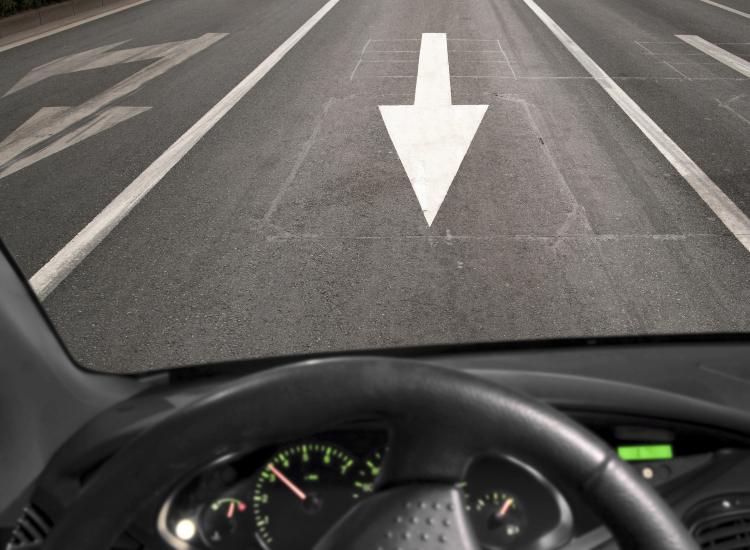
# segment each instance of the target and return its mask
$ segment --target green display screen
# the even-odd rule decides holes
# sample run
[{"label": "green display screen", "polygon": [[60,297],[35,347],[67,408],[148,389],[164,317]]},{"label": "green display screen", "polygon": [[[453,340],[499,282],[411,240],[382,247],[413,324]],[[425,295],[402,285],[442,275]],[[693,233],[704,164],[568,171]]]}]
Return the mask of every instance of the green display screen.
[{"label": "green display screen", "polygon": [[647,445],[625,446],[618,446],[618,456],[623,460],[630,461],[664,460],[673,458],[673,452],[672,445],[668,444],[660,444],[658,445]]}]

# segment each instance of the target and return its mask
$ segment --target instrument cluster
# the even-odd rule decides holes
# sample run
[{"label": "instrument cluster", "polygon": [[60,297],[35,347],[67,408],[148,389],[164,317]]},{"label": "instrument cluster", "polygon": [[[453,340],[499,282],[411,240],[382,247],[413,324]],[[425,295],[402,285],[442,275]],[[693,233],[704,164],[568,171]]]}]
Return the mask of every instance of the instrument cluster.
[{"label": "instrument cluster", "polygon": [[[158,519],[160,535],[176,550],[309,550],[331,526],[359,501],[376,490],[383,465],[388,458],[388,434],[383,429],[340,431],[321,434],[305,440],[243,454],[226,456],[193,475],[174,492],[163,505]],[[476,458],[459,486],[463,492],[465,505],[478,539],[486,550],[555,549],[570,538],[572,530],[571,511],[561,494],[535,471],[514,460],[497,456]]]}]

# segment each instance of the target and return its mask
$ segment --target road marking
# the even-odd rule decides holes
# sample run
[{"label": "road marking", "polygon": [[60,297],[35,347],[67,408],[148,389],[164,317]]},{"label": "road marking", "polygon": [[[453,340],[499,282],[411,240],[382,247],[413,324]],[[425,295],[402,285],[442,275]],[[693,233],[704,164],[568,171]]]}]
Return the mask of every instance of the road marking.
[{"label": "road marking", "polygon": [[55,28],[48,31],[25,38],[0,47],[0,53],[17,47],[76,27],[129,9],[146,3],[152,0],[140,0],[140,1],[104,12],[90,17]]},{"label": "road marking", "polygon": [[532,0],[523,0],[526,4],[539,18],[595,80],[630,118],[643,133],[681,175],[721,221],[746,249],[750,250],[750,220],[697,165],[594,61],[591,57],[587,54]]},{"label": "road marking", "polygon": [[750,19],[750,14],[722,4],[720,4],[711,0],[700,0],[700,1],[713,6],[741,16]]},{"label": "road marking", "polygon": [[[110,51],[122,43],[112,44],[55,60],[32,70],[4,95],[10,95],[53,76],[106,67],[118,64],[156,59],[153,63],[117,84],[76,107],[47,107],[40,110],[0,143],[0,179],[145,111],[151,107],[118,107],[104,110],[109,105],[135,92],[147,83],[215,43],[226,35],[209,33],[195,39],[130,49]],[[24,156],[32,149],[52,140],[57,140],[28,156]]]},{"label": "road marking", "polygon": [[743,75],[750,78],[750,62],[731,53],[711,43],[696,35],[674,35],[678,38],[713,58]]},{"label": "road marking", "polygon": [[387,130],[411,183],[428,225],[431,225],[446,195],[489,105],[452,105],[446,33],[427,33],[422,34],[414,105],[379,106]]},{"label": "road marking", "polygon": [[426,33],[422,35],[418,67],[414,104],[416,106],[450,106],[452,102],[446,34]]},{"label": "road marking", "polygon": [[[121,107],[115,106],[103,110],[97,113],[75,129],[60,137],[45,147],[15,161],[9,165],[7,169],[0,171],[0,178],[27,167],[41,160],[94,136],[152,108],[150,107]],[[66,112],[70,109],[65,107],[57,108],[51,107],[40,110],[37,114],[40,118],[48,117],[53,120],[56,114]],[[34,116],[29,122],[35,121]]]},{"label": "road marking", "polygon": [[44,300],[118,224],[175,165],[285,56],[340,0],[330,0],[322,7],[283,43],[263,61],[162,154],[141,174],[134,180],[85,227],[38,271],[31,277],[30,284],[40,300]]}]

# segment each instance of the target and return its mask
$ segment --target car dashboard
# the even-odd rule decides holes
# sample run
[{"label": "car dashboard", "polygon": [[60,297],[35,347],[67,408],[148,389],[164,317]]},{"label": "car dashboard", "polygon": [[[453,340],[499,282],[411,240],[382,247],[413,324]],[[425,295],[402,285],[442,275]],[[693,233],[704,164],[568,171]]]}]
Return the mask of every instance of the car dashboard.
[{"label": "car dashboard", "polygon": [[[563,350],[546,357],[542,351],[441,357],[432,361],[470,372],[492,383],[504,384],[550,403],[599,436],[659,492],[703,548],[750,549],[750,436],[745,385],[713,368],[685,375],[684,349],[656,348]],[[320,536],[359,501],[380,488],[393,448],[388,427],[375,418],[347,423],[297,439],[244,448],[206,449],[206,460],[183,474],[178,484],[154,489],[153,497],[134,510],[128,526],[108,550],[309,550]],[[619,548],[599,516],[584,500],[580,491],[552,471],[538,471],[518,457],[499,454],[474,457],[457,485],[471,525],[484,550],[544,550],[563,547],[604,550]],[[7,530],[10,550],[43,548],[45,538],[102,463],[145,429],[238,376],[237,365],[228,365],[224,370],[212,365],[207,375],[195,368],[145,380],[147,389],[95,418],[60,448],[28,495],[28,504],[19,519]],[[440,509],[429,515],[415,508],[414,515],[407,508],[399,519],[413,526],[403,548],[414,547],[424,533],[414,516],[441,522]],[[717,351],[692,348],[689,356],[708,364]],[[498,426],[498,449],[502,449],[503,426]],[[432,505],[415,501],[415,507]]]},{"label": "car dashboard", "polygon": [[[376,421],[366,421],[262,448],[235,450],[186,475],[180,483],[141,514],[130,532],[146,543],[142,548],[185,550],[307,550],[361,500],[382,487],[381,480],[391,452],[389,429]],[[750,549],[750,538],[735,540],[737,530],[750,515],[750,451],[727,446],[726,435],[680,423],[596,413],[576,413],[575,418],[597,433],[680,513],[689,529],[700,540],[729,543],[731,548]],[[580,548],[618,548],[596,514],[583,500],[578,490],[553,472],[539,472],[518,458],[497,453],[474,457],[457,486],[471,527],[483,550],[552,550],[578,540]],[[441,510],[431,503],[415,502],[394,520],[409,524],[408,534],[414,541],[404,540],[404,549],[428,535],[425,521],[441,522]]]}]

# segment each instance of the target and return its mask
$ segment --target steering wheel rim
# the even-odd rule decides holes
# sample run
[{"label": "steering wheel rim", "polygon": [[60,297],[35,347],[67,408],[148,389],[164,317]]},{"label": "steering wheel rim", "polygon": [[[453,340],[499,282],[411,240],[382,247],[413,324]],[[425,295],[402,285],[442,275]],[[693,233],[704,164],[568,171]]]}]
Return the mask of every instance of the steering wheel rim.
[{"label": "steering wheel rim", "polygon": [[[391,450],[384,474],[384,491],[359,505],[372,506],[364,516],[375,525],[372,514],[393,516],[393,507],[420,497],[413,492],[403,495],[404,487],[432,491],[436,498],[452,498],[450,488],[461,478],[472,457],[495,451],[507,453],[543,472],[554,471],[580,490],[582,496],[599,514],[622,547],[643,550],[686,550],[698,547],[678,519],[655,492],[599,438],[555,409],[517,392],[462,372],[412,361],[373,357],[357,357],[310,361],[258,373],[223,385],[214,393],[180,409],[135,438],[96,471],[51,534],[45,547],[50,550],[100,550],[110,547],[144,502],[159,498],[189,472],[218,457],[241,448],[265,446],[302,437],[357,418],[381,418],[392,426]],[[362,521],[363,513],[352,511],[326,536],[325,549],[361,547],[346,538],[367,529],[353,529],[353,522]],[[448,550],[472,550],[472,536],[458,531],[453,544],[439,546]],[[464,520],[457,515],[457,529]]]}]

